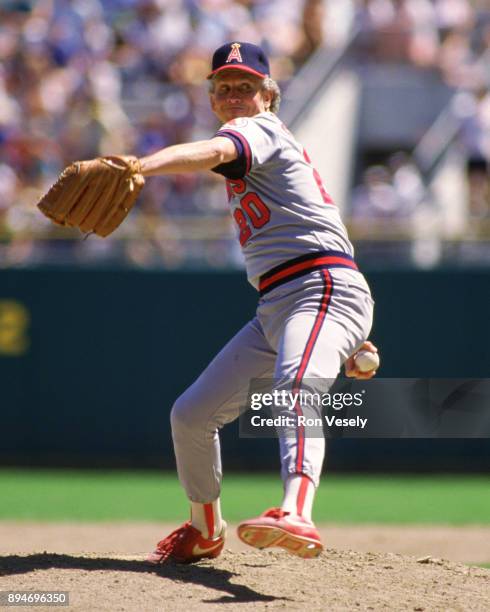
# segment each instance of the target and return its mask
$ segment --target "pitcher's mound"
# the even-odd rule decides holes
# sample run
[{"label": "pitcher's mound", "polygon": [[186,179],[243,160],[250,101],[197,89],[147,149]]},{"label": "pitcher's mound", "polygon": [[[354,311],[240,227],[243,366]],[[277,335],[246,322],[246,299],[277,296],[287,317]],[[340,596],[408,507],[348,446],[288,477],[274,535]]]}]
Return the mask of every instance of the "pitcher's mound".
[{"label": "pitcher's mound", "polygon": [[6,555],[0,558],[0,591],[69,591],[69,611],[118,610],[122,611],[199,610],[262,610],[267,609],[300,610],[404,610],[485,611],[490,609],[490,570],[427,557],[419,559],[393,554],[328,550],[315,560],[301,560],[280,552],[250,550],[246,552],[225,552],[217,559],[187,566],[170,563],[155,568],[146,564],[144,555],[98,554],[52,554]]}]

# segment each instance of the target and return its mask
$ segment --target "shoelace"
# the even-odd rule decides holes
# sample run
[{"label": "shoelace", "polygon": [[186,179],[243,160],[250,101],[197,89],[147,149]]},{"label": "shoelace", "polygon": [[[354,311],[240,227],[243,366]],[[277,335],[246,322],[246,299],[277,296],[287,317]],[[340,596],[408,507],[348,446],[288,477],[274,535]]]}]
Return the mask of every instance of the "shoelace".
[{"label": "shoelace", "polygon": [[290,512],[283,511],[281,508],[277,507],[276,508],[272,508],[263,513],[263,517],[264,516],[270,517],[275,519],[279,519],[290,514]]},{"label": "shoelace", "polygon": [[[283,509],[278,507],[276,508],[272,508],[264,512],[262,516],[270,517],[276,519],[280,519],[291,515],[291,512],[282,510]],[[314,524],[310,521],[305,520],[303,517],[299,517],[299,520],[307,525],[314,527]]]},{"label": "shoelace", "polygon": [[182,525],[182,526],[171,533],[157,544],[157,550],[159,554],[162,554],[162,561],[167,559],[171,555],[174,550],[177,543],[184,535],[187,530],[192,523],[189,521]]}]

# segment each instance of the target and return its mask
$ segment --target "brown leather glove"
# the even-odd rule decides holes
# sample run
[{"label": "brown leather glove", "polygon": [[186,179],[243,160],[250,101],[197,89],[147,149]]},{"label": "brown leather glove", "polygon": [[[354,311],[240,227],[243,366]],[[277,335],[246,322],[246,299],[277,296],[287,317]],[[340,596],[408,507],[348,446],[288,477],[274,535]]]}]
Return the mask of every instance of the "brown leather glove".
[{"label": "brown leather glove", "polygon": [[39,209],[55,223],[79,228],[83,232],[93,232],[100,236],[105,237],[112,233],[124,220],[133,206],[145,182],[144,178],[140,171],[140,164],[138,158],[131,156],[108,156],[85,161],[77,161],[66,167],[56,182],[41,199],[38,204]]}]

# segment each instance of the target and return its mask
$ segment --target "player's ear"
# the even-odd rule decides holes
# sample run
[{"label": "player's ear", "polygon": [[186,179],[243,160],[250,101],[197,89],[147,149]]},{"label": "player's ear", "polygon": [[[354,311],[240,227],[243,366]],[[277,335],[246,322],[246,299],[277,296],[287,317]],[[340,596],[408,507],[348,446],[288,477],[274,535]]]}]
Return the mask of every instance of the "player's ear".
[{"label": "player's ear", "polygon": [[262,86],[261,90],[261,94],[264,105],[266,111],[269,111],[271,107],[273,98],[273,92],[269,89],[263,86]]},{"label": "player's ear", "polygon": [[271,109],[273,95],[271,91],[265,90],[263,90],[262,94],[266,111],[270,111],[270,107]]}]

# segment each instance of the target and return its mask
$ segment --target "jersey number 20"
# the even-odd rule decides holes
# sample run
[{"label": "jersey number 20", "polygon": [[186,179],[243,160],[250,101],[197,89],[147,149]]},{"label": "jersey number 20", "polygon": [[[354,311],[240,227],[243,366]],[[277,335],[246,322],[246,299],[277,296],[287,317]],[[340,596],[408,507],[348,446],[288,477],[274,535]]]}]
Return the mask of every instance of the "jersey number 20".
[{"label": "jersey number 20", "polygon": [[233,213],[234,218],[239,228],[239,240],[242,247],[253,233],[249,223],[256,229],[263,227],[270,219],[270,210],[260,197],[255,192],[249,192],[242,197],[240,201],[240,208],[236,208]]}]

